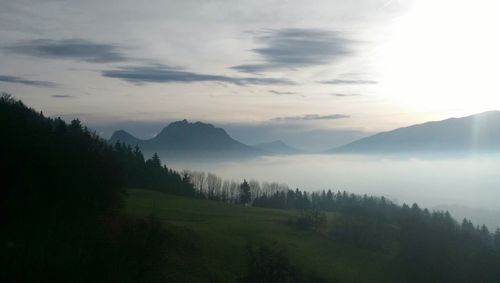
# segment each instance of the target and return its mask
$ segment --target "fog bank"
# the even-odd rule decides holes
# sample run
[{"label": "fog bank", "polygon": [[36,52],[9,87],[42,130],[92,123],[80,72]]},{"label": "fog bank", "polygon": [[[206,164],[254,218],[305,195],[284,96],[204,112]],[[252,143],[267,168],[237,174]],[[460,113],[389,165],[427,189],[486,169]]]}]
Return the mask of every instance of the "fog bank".
[{"label": "fog bank", "polygon": [[421,206],[430,208],[456,205],[491,210],[500,210],[500,175],[498,169],[500,165],[500,156],[465,157],[433,159],[401,157],[341,155],[295,155],[293,156],[275,156],[237,162],[207,163],[172,163],[166,162],[168,166],[181,170],[186,169],[209,171],[218,174],[224,178],[237,180],[250,179],[269,182],[274,181],[288,184],[292,188],[298,188],[310,191],[325,190],[345,190],[352,193],[385,196],[398,203],[417,203]]}]

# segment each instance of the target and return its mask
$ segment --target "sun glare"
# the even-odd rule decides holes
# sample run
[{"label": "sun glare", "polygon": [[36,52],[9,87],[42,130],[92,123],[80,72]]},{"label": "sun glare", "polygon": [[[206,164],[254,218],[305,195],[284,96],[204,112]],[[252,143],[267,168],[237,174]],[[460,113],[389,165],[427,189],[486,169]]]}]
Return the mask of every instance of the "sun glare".
[{"label": "sun glare", "polygon": [[500,44],[496,29],[500,24],[500,18],[496,16],[500,3],[493,1],[466,1],[434,1],[420,0],[415,2],[408,13],[394,20],[389,29],[389,38],[381,48],[381,55],[377,64],[380,71],[380,95],[386,97],[410,110],[446,116],[453,115],[466,115],[489,110],[500,109],[499,87],[496,76],[500,60],[499,50]]}]

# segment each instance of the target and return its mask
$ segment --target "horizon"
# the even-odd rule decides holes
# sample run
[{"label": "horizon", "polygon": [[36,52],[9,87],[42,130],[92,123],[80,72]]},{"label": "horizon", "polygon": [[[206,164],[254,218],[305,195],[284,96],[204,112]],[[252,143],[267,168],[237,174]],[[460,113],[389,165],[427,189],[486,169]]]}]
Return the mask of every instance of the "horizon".
[{"label": "horizon", "polygon": [[[99,1],[71,2],[26,0],[2,3],[0,35],[3,39],[0,49],[0,88],[49,115],[71,119],[77,117],[106,137],[112,129],[126,128],[141,138],[153,137],[162,123],[181,119],[198,120],[221,126],[237,138],[251,144],[277,139],[269,133],[279,133],[284,141],[298,147],[326,147],[320,140],[329,139],[337,145],[376,133],[423,122],[470,115],[492,109],[500,109],[500,100],[491,94],[500,90],[491,75],[500,61],[498,50],[499,43],[493,35],[499,21],[492,12],[496,4],[485,1],[479,5],[466,1],[361,0],[347,4],[342,1],[322,1],[310,6],[306,1],[284,6],[272,0],[263,3],[215,1],[158,1],[146,6],[129,1],[117,5]],[[457,68],[458,60],[468,68]]]},{"label": "horizon", "polygon": [[385,133],[404,128],[426,124],[428,123],[445,121],[451,119],[458,119],[467,118],[475,116],[480,116],[492,113],[500,113],[500,110],[487,110],[487,111],[459,117],[449,117],[442,120],[436,120],[424,121],[418,124],[406,125],[399,128],[391,129],[385,131],[367,134],[356,139],[351,140],[344,143],[332,143],[333,146],[317,149],[319,148],[305,148],[298,146],[291,145],[278,136],[275,136],[275,139],[262,140],[257,142],[247,142],[244,135],[241,139],[234,136],[224,128],[225,125],[220,125],[204,121],[183,119],[176,120],[169,122],[165,122],[162,126],[159,122],[156,128],[156,132],[151,136],[145,135],[141,135],[141,127],[131,127],[128,123],[129,129],[121,128],[113,130],[110,128],[108,133],[98,132],[104,139],[111,139],[114,134],[118,132],[123,131],[128,134],[129,134],[135,138],[142,140],[147,140],[155,138],[159,133],[173,123],[182,122],[186,121],[187,123],[192,124],[200,123],[213,126],[224,130],[232,138],[247,145],[252,146],[269,143],[280,142],[299,150],[304,151],[304,153],[311,152],[320,152],[340,147],[376,134]]}]

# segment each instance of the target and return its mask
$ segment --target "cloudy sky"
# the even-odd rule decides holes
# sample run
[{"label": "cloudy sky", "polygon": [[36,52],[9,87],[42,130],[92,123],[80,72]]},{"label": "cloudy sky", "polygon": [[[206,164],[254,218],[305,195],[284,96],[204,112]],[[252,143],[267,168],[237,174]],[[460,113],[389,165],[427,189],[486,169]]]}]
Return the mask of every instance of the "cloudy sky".
[{"label": "cloudy sky", "polygon": [[499,23],[497,1],[405,0],[246,1],[228,0],[139,1],[0,0],[0,91],[7,92],[49,115],[69,118],[78,117],[106,137],[115,129],[123,128],[140,137],[151,137],[169,122],[181,119],[206,121],[226,128],[231,135],[249,144],[281,139],[301,148],[328,148],[368,134],[426,121],[471,114],[500,108],[500,88],[496,77],[500,60]]}]

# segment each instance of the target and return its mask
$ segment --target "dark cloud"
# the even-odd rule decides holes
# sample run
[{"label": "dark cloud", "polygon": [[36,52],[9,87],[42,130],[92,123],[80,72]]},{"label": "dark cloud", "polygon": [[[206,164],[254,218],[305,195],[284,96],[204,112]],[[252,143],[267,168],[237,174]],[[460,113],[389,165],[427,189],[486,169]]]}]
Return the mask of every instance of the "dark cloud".
[{"label": "dark cloud", "polygon": [[308,114],[306,115],[299,116],[295,116],[277,117],[270,120],[273,121],[299,121],[318,120],[334,120],[338,119],[349,118],[350,116],[342,114],[323,115],[313,114]]},{"label": "dark cloud", "polygon": [[339,32],[314,29],[283,29],[259,33],[256,38],[260,42],[264,44],[264,47],[251,50],[259,55],[262,61],[256,64],[246,64],[231,67],[234,69],[243,72],[255,73],[278,69],[290,69],[331,63],[334,60],[339,59],[352,53],[350,46],[352,41],[342,36]]},{"label": "dark cloud", "polygon": [[64,95],[52,95],[53,98],[74,98],[75,96],[70,95],[66,95],[62,94]]},{"label": "dark cloud", "polygon": [[277,95],[300,95],[294,92],[283,91],[269,90],[269,94],[270,93]]},{"label": "dark cloud", "polygon": [[329,95],[332,95],[330,96],[341,97],[350,97],[359,96],[359,94],[349,94],[337,93],[333,93]]},{"label": "dark cloud", "polygon": [[91,63],[99,63],[120,62],[127,61],[127,59],[123,54],[119,52],[119,48],[114,45],[108,44],[96,43],[82,39],[64,39],[60,40],[48,39],[38,39],[21,42],[1,48],[6,52],[26,55],[47,58],[69,59],[88,62]]},{"label": "dark cloud", "polygon": [[47,81],[40,81],[30,80],[15,76],[0,75],[0,82],[13,83],[26,85],[40,87],[46,87],[51,88],[59,86],[56,83]]},{"label": "dark cloud", "polygon": [[334,80],[322,81],[319,83],[328,84],[333,84],[337,85],[344,84],[352,85],[357,84],[378,84],[378,82],[373,80],[356,80],[340,79],[336,79]]},{"label": "dark cloud", "polygon": [[294,84],[293,82],[285,79],[250,77],[232,77],[228,76],[203,74],[180,70],[177,68],[172,68],[162,65],[155,65],[151,66],[143,66],[123,67],[113,70],[108,70],[102,71],[102,75],[106,77],[115,78],[138,84],[147,83],[174,83],[178,82],[182,83],[205,82],[204,81],[230,83],[240,85],[287,85]]}]

